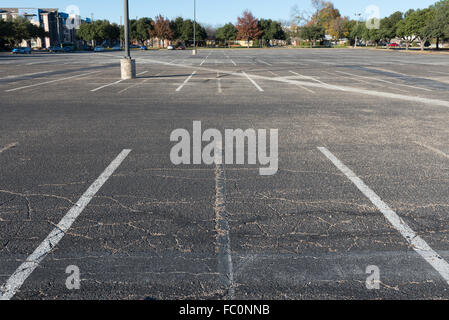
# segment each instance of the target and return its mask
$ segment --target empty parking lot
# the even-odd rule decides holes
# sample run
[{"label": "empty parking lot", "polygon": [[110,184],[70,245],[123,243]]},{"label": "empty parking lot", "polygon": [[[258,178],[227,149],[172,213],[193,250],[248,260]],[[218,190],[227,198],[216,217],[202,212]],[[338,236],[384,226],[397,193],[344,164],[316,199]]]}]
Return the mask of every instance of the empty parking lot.
[{"label": "empty parking lot", "polygon": [[[138,79],[121,81],[119,64],[122,53],[34,54],[30,56],[0,55],[0,283],[3,299],[442,299],[449,299],[449,219],[447,213],[449,206],[449,62],[446,55],[425,55],[393,51],[337,49],[302,49],[232,50],[204,49],[195,57],[188,51],[157,51],[135,52]],[[204,129],[279,129],[279,170],[274,176],[260,176],[256,165],[172,165],[170,133],[180,127],[191,131],[193,121],[201,121]],[[66,288],[67,266],[79,266],[82,282],[79,291]],[[368,290],[366,284],[368,266],[379,267],[379,289]]]}]

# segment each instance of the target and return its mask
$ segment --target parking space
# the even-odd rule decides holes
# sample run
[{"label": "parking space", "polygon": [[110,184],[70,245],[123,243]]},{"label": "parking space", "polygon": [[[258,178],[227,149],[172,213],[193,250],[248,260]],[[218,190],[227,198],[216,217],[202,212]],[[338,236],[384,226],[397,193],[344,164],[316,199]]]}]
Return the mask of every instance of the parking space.
[{"label": "parking space", "polygon": [[[192,57],[190,51],[161,51],[133,52],[137,65],[137,80],[120,80],[119,53],[43,55],[0,57],[0,89],[2,117],[0,121],[0,282],[16,285],[2,297],[21,299],[236,299],[311,299],[448,298],[446,266],[449,257],[447,220],[449,167],[447,76],[449,65],[442,57],[364,50],[229,50],[207,49]],[[204,129],[279,129],[279,170],[275,176],[260,176],[256,165],[173,165],[170,160],[170,133],[181,127],[191,132],[193,121],[201,121]],[[81,289],[72,291],[65,288],[67,266],[78,266],[81,272]],[[380,268],[380,290],[368,290],[365,282],[369,265]]]}]

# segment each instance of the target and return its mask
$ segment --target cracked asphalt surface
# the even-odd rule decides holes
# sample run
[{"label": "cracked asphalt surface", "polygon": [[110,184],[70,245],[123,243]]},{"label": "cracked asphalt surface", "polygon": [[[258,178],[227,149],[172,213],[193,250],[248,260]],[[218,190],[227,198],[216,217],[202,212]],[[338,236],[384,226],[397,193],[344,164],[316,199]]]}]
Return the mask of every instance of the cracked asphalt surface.
[{"label": "cracked asphalt surface", "polygon": [[[137,61],[138,79],[120,82],[119,52],[20,56],[0,55],[0,285],[4,283],[50,233],[91,184],[123,149],[133,150],[89,203],[62,239],[21,286],[13,299],[406,299],[449,299],[449,285],[410,245],[369,200],[317,149],[325,146],[371,188],[388,205],[445,260],[449,260],[449,141],[449,63],[447,56],[358,49],[327,49],[204,50],[192,57],[190,51],[160,51],[132,52]],[[279,172],[273,176],[259,176],[258,166],[225,164],[218,175],[215,165],[173,165],[170,161],[170,132],[181,127],[192,132],[192,121],[200,120],[204,129],[279,129]],[[81,290],[67,290],[65,269],[72,264],[80,267]],[[366,268],[372,264],[380,268],[380,290],[366,289]],[[222,264],[227,255],[232,261],[232,280]],[[226,219],[227,230],[218,226],[217,219]],[[229,240],[230,249],[227,253],[220,242]],[[243,70],[263,91],[242,75]],[[176,91],[195,70],[197,74]]]}]

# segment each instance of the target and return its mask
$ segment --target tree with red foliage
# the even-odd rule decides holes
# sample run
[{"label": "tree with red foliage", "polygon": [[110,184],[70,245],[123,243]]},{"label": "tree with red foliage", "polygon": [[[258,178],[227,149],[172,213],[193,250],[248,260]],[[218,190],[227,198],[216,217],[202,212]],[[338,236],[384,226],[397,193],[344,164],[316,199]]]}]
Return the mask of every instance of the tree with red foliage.
[{"label": "tree with red foliage", "polygon": [[245,10],[242,17],[238,17],[238,21],[236,27],[238,31],[237,39],[242,40],[246,40],[248,43],[248,49],[250,40],[257,40],[262,35],[263,31],[259,29],[258,23],[258,19],[253,16],[251,12]]},{"label": "tree with red foliage", "polygon": [[163,40],[172,40],[174,36],[174,34],[171,28],[169,20],[164,18],[161,14],[154,19],[156,20],[152,22],[154,27],[153,30],[150,31],[150,35],[157,38],[163,43],[166,42]]}]

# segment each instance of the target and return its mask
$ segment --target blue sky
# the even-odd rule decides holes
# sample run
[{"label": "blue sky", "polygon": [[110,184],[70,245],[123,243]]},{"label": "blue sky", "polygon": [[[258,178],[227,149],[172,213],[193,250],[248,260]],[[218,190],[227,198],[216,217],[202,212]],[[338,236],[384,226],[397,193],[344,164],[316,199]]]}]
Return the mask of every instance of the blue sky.
[{"label": "blue sky", "polygon": [[[215,26],[229,22],[235,22],[237,17],[246,9],[250,9],[256,17],[287,20],[291,18],[291,9],[295,4],[301,9],[310,9],[310,0],[203,0],[197,0],[197,11],[198,21]],[[0,6],[4,7],[41,8],[58,8],[63,10],[70,5],[75,5],[79,7],[82,16],[90,16],[92,12],[95,19],[108,19],[118,23],[122,14],[123,0],[2,0]],[[434,0],[335,0],[333,2],[343,15],[353,17],[356,12],[364,13],[366,8],[371,5],[379,6],[381,17],[386,16],[398,10],[405,11],[411,8],[423,8],[437,2]],[[159,13],[170,18],[181,16],[188,18],[193,17],[193,0],[167,0],[163,1],[149,0],[130,0],[130,14],[131,18],[146,16],[153,17]]]}]

